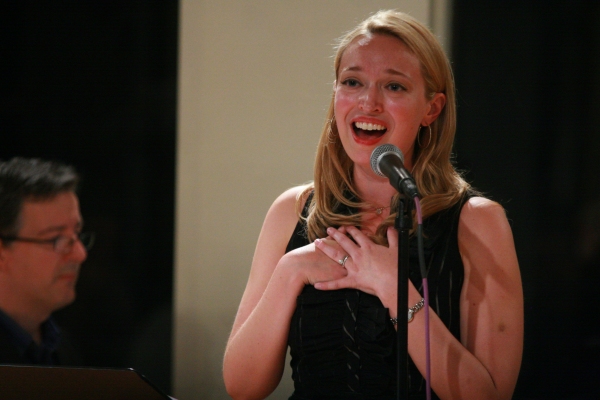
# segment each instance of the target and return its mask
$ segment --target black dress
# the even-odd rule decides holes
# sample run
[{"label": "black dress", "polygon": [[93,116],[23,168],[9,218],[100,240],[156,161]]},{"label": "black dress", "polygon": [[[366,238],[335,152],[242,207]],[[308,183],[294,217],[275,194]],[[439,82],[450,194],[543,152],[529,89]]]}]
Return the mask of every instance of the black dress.
[{"label": "black dress", "polygon": [[[320,291],[307,284],[297,299],[296,309],[292,317],[288,343],[291,353],[291,364],[295,390],[289,400],[342,399],[347,400],[396,399],[396,331],[390,320],[388,309],[384,307],[378,298],[355,289],[346,289],[331,291]],[[459,299],[464,277],[464,269],[458,248],[457,235],[458,220],[462,207],[468,196],[459,203],[426,219],[423,224],[425,256],[428,273],[430,305],[456,338],[460,339]],[[425,399],[425,381],[409,356],[409,399]],[[422,286],[417,251],[417,240],[413,237],[410,241],[410,255],[409,278],[420,291]],[[285,251],[290,251],[309,243],[305,233],[305,223],[299,221]],[[432,398],[438,398],[432,391]]]}]

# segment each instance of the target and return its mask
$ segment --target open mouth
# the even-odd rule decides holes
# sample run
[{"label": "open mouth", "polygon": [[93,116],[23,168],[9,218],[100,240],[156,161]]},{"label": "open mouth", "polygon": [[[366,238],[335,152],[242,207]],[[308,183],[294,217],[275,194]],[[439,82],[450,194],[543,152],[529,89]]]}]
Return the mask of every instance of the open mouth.
[{"label": "open mouth", "polygon": [[384,126],[377,124],[370,123],[364,122],[355,122],[353,125],[353,130],[356,137],[362,140],[370,140],[377,139],[384,135],[387,130]]}]

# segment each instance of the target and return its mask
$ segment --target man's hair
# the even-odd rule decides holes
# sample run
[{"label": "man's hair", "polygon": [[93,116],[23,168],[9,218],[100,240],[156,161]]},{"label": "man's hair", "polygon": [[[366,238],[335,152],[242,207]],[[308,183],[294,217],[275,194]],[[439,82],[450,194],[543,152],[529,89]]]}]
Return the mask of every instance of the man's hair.
[{"label": "man's hair", "polygon": [[67,192],[75,192],[79,181],[79,176],[73,167],[56,162],[16,157],[8,161],[0,162],[0,235],[7,236],[16,236],[19,229],[19,219],[24,201],[39,201],[50,200],[60,193]]}]

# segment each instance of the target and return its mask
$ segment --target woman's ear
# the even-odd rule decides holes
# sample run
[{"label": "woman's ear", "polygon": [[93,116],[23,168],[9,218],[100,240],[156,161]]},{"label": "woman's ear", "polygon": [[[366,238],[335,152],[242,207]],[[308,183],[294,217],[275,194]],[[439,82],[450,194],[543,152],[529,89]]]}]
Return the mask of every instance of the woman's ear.
[{"label": "woman's ear", "polygon": [[428,110],[421,122],[421,126],[428,126],[432,124],[437,118],[442,111],[446,103],[446,97],[444,93],[436,93],[433,97],[428,104]]}]

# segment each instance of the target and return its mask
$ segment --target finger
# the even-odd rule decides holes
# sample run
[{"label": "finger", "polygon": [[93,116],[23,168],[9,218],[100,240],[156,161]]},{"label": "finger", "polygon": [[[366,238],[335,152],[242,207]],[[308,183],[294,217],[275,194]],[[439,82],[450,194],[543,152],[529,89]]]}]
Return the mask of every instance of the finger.
[{"label": "finger", "polygon": [[397,230],[394,227],[390,226],[387,229],[387,235],[388,243],[390,248],[397,248],[398,246],[398,238],[399,238]]},{"label": "finger", "polygon": [[327,240],[320,239],[316,239],[314,242],[316,248],[323,252],[327,256],[334,261],[338,263],[344,258],[347,254],[339,245],[338,243],[332,240],[331,242]]},{"label": "finger", "polygon": [[335,290],[352,287],[351,284],[351,278],[346,277],[339,279],[330,281],[314,283],[314,287],[319,290]]},{"label": "finger", "polygon": [[[339,230],[334,228],[328,228],[327,231],[328,235],[339,244],[344,251],[351,256],[354,254],[357,247],[355,242]],[[347,231],[348,230],[354,227],[346,227]]]},{"label": "finger", "polygon": [[351,235],[354,240],[360,247],[364,247],[364,246],[369,244],[372,243],[371,239],[359,229],[353,226],[349,226],[348,228],[347,226],[347,232]]}]

